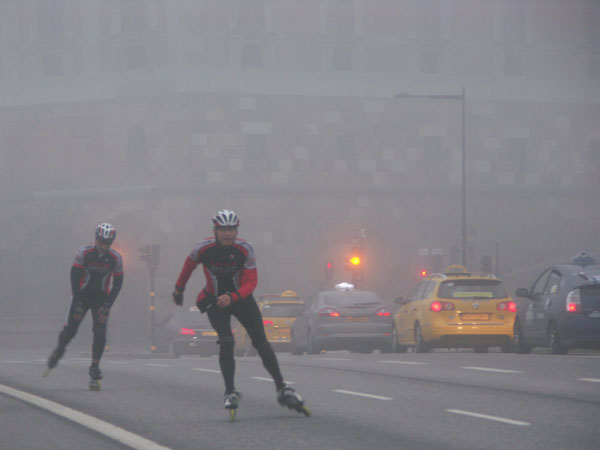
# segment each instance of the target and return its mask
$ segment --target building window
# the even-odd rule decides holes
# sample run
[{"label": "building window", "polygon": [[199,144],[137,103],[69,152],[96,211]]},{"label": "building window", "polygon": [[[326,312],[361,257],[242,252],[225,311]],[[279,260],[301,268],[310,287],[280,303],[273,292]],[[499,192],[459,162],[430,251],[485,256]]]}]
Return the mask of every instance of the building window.
[{"label": "building window", "polygon": [[440,57],[438,51],[423,51],[420,55],[419,67],[421,73],[432,74],[436,74],[440,72]]},{"label": "building window", "polygon": [[587,62],[586,72],[588,77],[591,79],[595,79],[596,80],[600,79],[600,57],[590,57]]},{"label": "building window", "polygon": [[43,55],[42,60],[42,75],[50,77],[57,76],[61,76],[64,74],[63,61],[63,55],[60,53],[52,53],[50,54]]},{"label": "building window", "polygon": [[266,136],[263,134],[246,134],[245,137],[246,155],[248,160],[253,161],[261,160],[266,160],[267,152],[267,145]]},{"label": "building window", "polygon": [[588,151],[588,158],[589,162],[597,168],[600,168],[600,139],[595,139],[590,141]]},{"label": "building window", "polygon": [[423,159],[427,161],[439,161],[443,160],[446,161],[450,158],[448,152],[444,152],[442,148],[442,138],[439,136],[426,136],[419,139],[422,149]]},{"label": "building window", "polygon": [[356,157],[356,149],[355,136],[349,134],[337,135],[336,158],[342,160],[354,160]]},{"label": "building window", "polygon": [[140,69],[144,69],[148,67],[147,54],[146,47],[139,45],[130,46],[125,49],[125,56],[126,60],[125,63],[127,69],[133,70]]},{"label": "building window", "polygon": [[241,67],[258,68],[263,65],[262,50],[262,45],[251,43],[253,44],[243,44],[241,51]]},{"label": "building window", "polygon": [[147,145],[146,132],[142,126],[137,125],[129,129],[128,134],[127,148],[128,156],[129,160],[135,163],[139,163],[143,162],[146,158],[147,150]]},{"label": "building window", "polygon": [[504,67],[504,74],[508,76],[523,76],[523,60],[520,55],[512,54],[508,54],[505,56]]},{"label": "building window", "polygon": [[348,47],[334,47],[332,53],[332,70],[346,71],[354,69],[354,53],[352,48]]}]

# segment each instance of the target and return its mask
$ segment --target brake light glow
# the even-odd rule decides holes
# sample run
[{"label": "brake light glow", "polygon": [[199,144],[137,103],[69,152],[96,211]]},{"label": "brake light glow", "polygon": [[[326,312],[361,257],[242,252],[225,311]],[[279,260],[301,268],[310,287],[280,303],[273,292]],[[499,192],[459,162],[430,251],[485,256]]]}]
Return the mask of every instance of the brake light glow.
[{"label": "brake light glow", "polygon": [[381,310],[376,311],[376,315],[380,317],[387,317],[391,316],[391,312],[384,308],[380,309]]},{"label": "brake light glow", "polygon": [[318,316],[333,317],[340,317],[340,313],[337,311],[331,308],[324,308],[319,311],[318,312]]},{"label": "brake light glow", "polygon": [[579,289],[574,289],[568,293],[566,300],[566,308],[567,312],[578,313],[576,312],[581,312],[581,298]]},{"label": "brake light glow", "polygon": [[181,328],[180,330],[180,334],[185,335],[195,335],[196,333],[193,329],[185,328]]},{"label": "brake light glow", "polygon": [[497,309],[501,311],[516,312],[517,310],[517,306],[515,302],[510,301],[508,302],[501,302],[497,304]]},{"label": "brake light glow", "polygon": [[274,325],[274,322],[272,320],[264,319],[263,320],[263,325],[267,326],[268,325]]},{"label": "brake light glow", "polygon": [[454,310],[454,304],[450,302],[434,301],[430,304],[430,310],[435,312],[439,312],[443,310],[447,311]]}]

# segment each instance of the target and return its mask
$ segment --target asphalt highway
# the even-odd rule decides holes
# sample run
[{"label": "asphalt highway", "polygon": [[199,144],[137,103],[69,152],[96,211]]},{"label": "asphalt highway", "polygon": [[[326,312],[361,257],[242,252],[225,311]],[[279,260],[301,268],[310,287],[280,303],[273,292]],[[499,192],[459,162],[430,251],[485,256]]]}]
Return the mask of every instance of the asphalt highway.
[{"label": "asphalt highway", "polygon": [[284,377],[304,398],[313,415],[309,418],[278,406],[273,384],[258,357],[237,357],[236,387],[244,394],[236,421],[232,423],[222,405],[223,385],[216,357],[161,358],[146,354],[107,352],[102,363],[104,378],[101,392],[87,390],[89,355],[71,349],[48,378],[42,378],[46,351],[3,349],[0,361],[0,448],[9,450],[27,448],[86,449],[127,448],[214,449],[244,448],[249,449],[442,449],[597,449],[600,438],[597,415],[600,410],[600,353],[589,352],[559,356],[537,353],[525,355],[495,353],[447,352],[393,354],[336,352],[300,356],[278,353]]}]

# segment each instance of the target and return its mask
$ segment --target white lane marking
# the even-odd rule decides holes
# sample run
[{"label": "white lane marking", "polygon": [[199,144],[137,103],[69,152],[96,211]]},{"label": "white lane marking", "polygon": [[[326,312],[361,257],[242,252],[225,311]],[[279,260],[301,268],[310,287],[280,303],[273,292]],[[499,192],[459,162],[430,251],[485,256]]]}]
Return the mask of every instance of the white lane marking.
[{"label": "white lane marking", "polygon": [[[273,380],[272,378],[262,377],[251,377],[254,379],[264,381],[268,381],[273,382]],[[284,380],[284,383],[289,384],[295,384],[295,382],[287,381],[289,380]]]},{"label": "white lane marking", "polygon": [[192,368],[192,370],[207,372],[216,373],[221,373],[220,370],[207,369],[201,368]]},{"label": "white lane marking", "polygon": [[146,450],[144,449],[159,450],[169,450],[169,448],[135,434],[112,424],[93,417],[76,410],[35,395],[0,384],[0,392],[44,409],[86,427],[135,449]]},{"label": "white lane marking", "polygon": [[521,371],[509,370],[490,368],[482,367],[468,366],[464,366],[466,367],[461,367],[462,369],[475,370],[492,372],[505,373],[524,373]]},{"label": "white lane marking", "polygon": [[171,366],[167,364],[151,363],[147,363],[146,366],[159,367],[169,367]]},{"label": "white lane marking", "polygon": [[377,362],[384,363],[396,364],[415,365],[422,365],[427,363],[421,362],[406,361],[386,360],[381,360]]},{"label": "white lane marking", "polygon": [[352,358],[340,358],[324,357],[320,357],[316,359],[322,360],[339,361],[351,361],[354,359]]},{"label": "white lane marking", "polygon": [[2,360],[4,361],[0,361],[0,363],[20,364],[30,364],[34,363],[36,364],[40,362],[46,362],[46,360]]},{"label": "white lane marking", "polygon": [[582,381],[593,382],[600,383],[600,379],[596,378],[578,378],[578,380]]},{"label": "white lane marking", "polygon": [[357,392],[352,391],[335,389],[334,392],[358,396],[382,400],[392,400],[392,398],[391,397],[387,397],[370,394]]},{"label": "white lane marking", "polygon": [[453,409],[447,409],[446,411],[451,413],[465,415],[473,417],[485,419],[514,425],[521,426],[530,426],[530,423],[511,419],[495,416],[477,413],[468,411]]}]

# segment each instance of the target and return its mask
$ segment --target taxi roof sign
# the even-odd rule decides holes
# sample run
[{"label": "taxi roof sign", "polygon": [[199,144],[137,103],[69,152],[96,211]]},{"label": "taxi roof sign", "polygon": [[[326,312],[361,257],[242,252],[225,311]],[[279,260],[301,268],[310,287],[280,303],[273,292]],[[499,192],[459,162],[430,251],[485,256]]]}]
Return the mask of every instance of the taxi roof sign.
[{"label": "taxi roof sign", "polygon": [[354,285],[350,283],[344,282],[340,283],[335,285],[335,290],[338,291],[349,291],[354,289]]},{"label": "taxi roof sign", "polygon": [[295,291],[291,290],[286,290],[281,293],[282,298],[283,297],[298,297],[298,295]]},{"label": "taxi roof sign", "polygon": [[446,274],[464,274],[468,273],[468,272],[467,268],[462,265],[458,264],[453,264],[449,266],[444,270],[445,275]]}]

